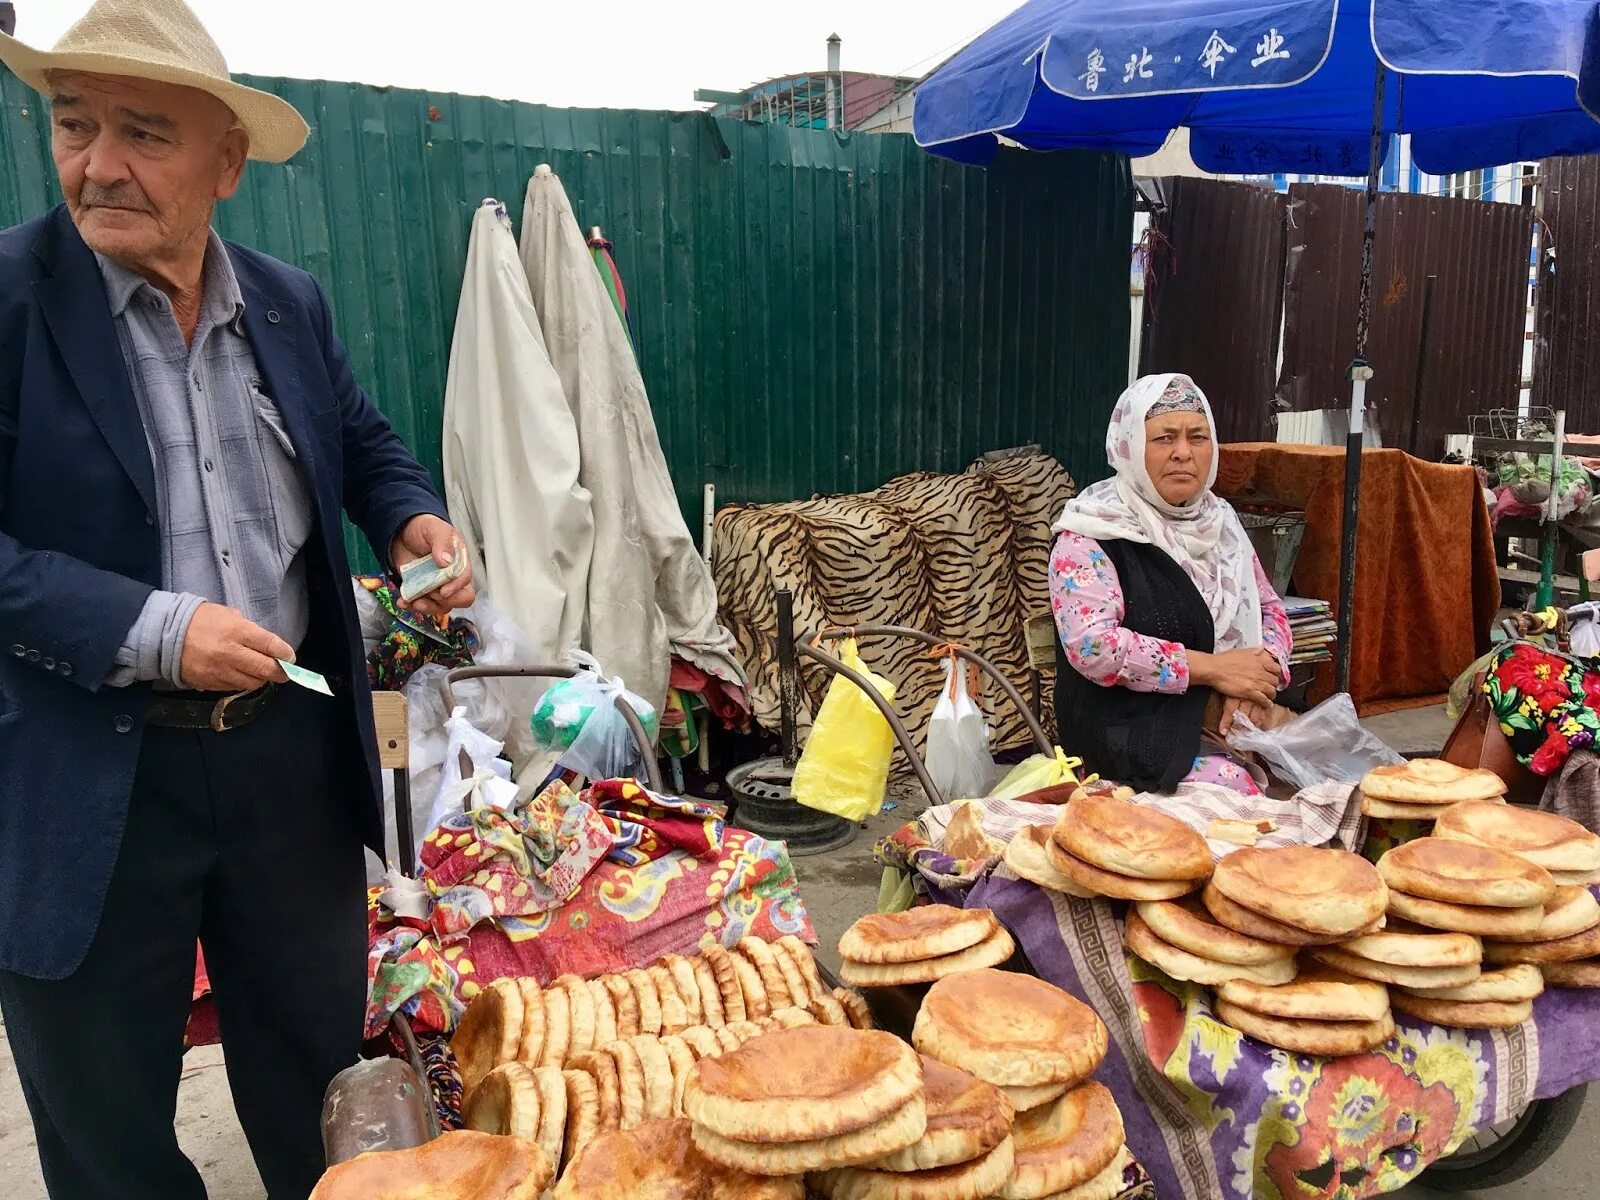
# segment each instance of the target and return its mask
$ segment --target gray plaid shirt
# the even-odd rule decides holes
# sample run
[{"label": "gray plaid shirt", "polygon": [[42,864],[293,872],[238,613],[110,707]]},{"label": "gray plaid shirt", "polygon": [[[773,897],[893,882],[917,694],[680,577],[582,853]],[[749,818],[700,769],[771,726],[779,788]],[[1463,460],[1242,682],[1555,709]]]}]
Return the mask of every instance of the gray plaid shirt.
[{"label": "gray plaid shirt", "polygon": [[149,680],[179,688],[182,647],[194,612],[205,601],[227,604],[298,649],[309,622],[305,570],[300,553],[312,530],[310,498],[275,401],[268,396],[243,326],[244,300],[224,245],[213,231],[205,258],[201,317],[191,343],[186,346],[167,296],[136,273],[98,255],[111,311],[152,456],[161,539],[163,588],[151,594],[119,653],[109,681],[114,687]]}]

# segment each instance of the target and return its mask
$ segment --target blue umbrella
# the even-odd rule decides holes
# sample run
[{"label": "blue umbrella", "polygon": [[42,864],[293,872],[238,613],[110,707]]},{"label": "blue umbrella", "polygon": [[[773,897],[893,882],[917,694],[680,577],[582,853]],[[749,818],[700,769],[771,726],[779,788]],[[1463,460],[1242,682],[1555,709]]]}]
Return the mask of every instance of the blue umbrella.
[{"label": "blue umbrella", "polygon": [[1372,243],[1378,174],[1394,134],[1409,134],[1415,165],[1432,175],[1600,149],[1600,5],[1590,0],[1129,0],[1031,0],[960,52],[919,86],[914,115],[915,140],[930,152],[969,163],[987,163],[1002,137],[1038,150],[1081,148],[1139,156],[1154,153],[1180,125],[1190,130],[1190,154],[1200,168],[1223,174],[1289,173],[1367,176],[1367,208],[1348,445],[1339,613],[1338,684],[1348,687],[1357,508],[1363,427]]}]

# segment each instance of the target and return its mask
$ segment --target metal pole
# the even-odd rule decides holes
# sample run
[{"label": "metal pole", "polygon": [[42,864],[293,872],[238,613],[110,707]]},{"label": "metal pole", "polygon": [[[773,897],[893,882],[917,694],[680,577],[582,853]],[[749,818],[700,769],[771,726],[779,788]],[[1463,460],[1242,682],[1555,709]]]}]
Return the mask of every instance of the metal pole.
[{"label": "metal pole", "polygon": [[1429,274],[1425,280],[1418,350],[1418,358],[1414,391],[1409,452],[1414,455],[1418,454],[1418,448],[1427,366],[1431,337],[1431,327],[1437,275]]},{"label": "metal pole", "polygon": [[796,665],[793,593],[789,588],[778,588],[776,592],[778,653],[780,676],[780,737],[782,758],[786,766],[793,767],[798,759],[796,726],[799,692],[799,683]]},{"label": "metal pole", "polygon": [[1554,415],[1554,429],[1550,491],[1541,519],[1543,524],[1541,536],[1541,572],[1536,594],[1536,607],[1541,611],[1553,604],[1555,563],[1558,534],[1558,512],[1560,469],[1563,455],[1565,416],[1564,410],[1558,409]]},{"label": "metal pole", "polygon": [[1366,203],[1356,337],[1356,353],[1349,370],[1352,392],[1346,462],[1336,660],[1337,690],[1349,691],[1361,468],[1364,439],[1365,388],[1373,373],[1366,357],[1370,316],[1373,249],[1377,198],[1381,174],[1386,67],[1380,60],[1375,64],[1374,111],[1365,199]]}]

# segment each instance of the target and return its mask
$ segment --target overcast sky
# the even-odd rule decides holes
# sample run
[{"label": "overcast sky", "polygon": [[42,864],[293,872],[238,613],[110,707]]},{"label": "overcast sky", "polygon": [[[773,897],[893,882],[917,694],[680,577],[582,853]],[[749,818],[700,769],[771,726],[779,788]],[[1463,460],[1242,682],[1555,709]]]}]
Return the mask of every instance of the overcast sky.
[{"label": "overcast sky", "polygon": [[[844,69],[919,76],[1019,4],[1021,0],[814,0],[807,4],[740,3],[736,0],[501,0],[473,3],[450,0],[189,0],[222,48],[234,72],[369,82],[579,107],[692,108],[695,88],[737,90],[770,77],[825,69],[825,38],[835,31],[842,37]],[[19,38],[47,48],[89,7],[89,0],[16,0]]]}]

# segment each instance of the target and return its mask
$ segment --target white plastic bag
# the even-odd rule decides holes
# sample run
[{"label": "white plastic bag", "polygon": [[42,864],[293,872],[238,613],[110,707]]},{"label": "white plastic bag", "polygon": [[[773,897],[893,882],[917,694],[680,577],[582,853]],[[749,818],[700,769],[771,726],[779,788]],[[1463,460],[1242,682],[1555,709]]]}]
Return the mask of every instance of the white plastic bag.
[{"label": "white plastic bag", "polygon": [[1270,731],[1259,730],[1244,715],[1236,715],[1226,741],[1232,748],[1255,753],[1269,763],[1276,774],[1302,790],[1328,782],[1357,783],[1375,766],[1401,764],[1405,759],[1360,724],[1350,694],[1339,693],[1303,715]]},{"label": "white plastic bag", "polygon": [[558,765],[592,780],[641,777],[645,766],[644,757],[627,721],[616,705],[620,698],[632,708],[653,744],[658,726],[658,715],[644,699],[628,691],[622,678],[607,678],[594,657],[576,650],[568,656],[580,672],[571,678],[557,681],[549,687],[534,710],[530,730],[536,746],[558,753]]},{"label": "white plastic bag", "polygon": [[[457,705],[445,725],[448,740],[445,756],[441,766],[439,784],[423,834],[438,826],[442,821],[467,809],[490,806],[506,809],[516,802],[517,789],[510,779],[510,765],[499,758],[503,743],[475,728],[467,717],[465,707]],[[461,759],[464,750],[473,768],[470,776],[463,773]]]},{"label": "white plastic bag", "polygon": [[927,767],[930,778],[947,800],[973,799],[986,797],[998,774],[989,746],[989,734],[982,711],[970,696],[965,666],[953,656],[945,660],[945,684],[931,718],[927,738]]}]

